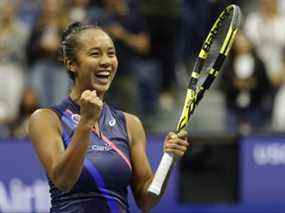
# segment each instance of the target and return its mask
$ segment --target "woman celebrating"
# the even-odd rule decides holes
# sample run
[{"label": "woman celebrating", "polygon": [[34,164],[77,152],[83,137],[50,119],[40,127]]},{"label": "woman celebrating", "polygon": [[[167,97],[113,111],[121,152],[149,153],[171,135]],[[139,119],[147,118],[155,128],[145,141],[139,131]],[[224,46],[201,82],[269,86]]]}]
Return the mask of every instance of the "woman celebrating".
[{"label": "woman celebrating", "polygon": [[[39,109],[32,114],[29,125],[29,134],[38,156],[46,171],[49,179],[52,203],[51,212],[74,212],[78,213],[101,212],[128,212],[127,187],[131,186],[137,205],[145,212],[158,202],[160,198],[148,193],[147,189],[153,179],[153,175],[145,151],[146,139],[143,127],[139,119],[135,116],[112,108],[103,102],[104,95],[108,90],[115,75],[118,65],[115,48],[113,42],[107,33],[97,26],[83,25],[77,22],[70,25],[64,33],[62,44],[63,61],[74,83],[68,98],[62,101],[59,105],[44,109]],[[177,134],[169,133],[166,137],[164,143],[164,151],[172,153],[177,157],[182,157],[187,148],[186,132]]]}]

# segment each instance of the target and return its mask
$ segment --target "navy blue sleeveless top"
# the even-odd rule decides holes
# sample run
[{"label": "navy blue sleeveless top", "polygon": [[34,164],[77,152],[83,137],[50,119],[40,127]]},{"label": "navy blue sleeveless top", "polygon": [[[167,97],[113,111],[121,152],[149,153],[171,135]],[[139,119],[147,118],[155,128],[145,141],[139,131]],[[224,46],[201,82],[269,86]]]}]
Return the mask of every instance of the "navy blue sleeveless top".
[{"label": "navy blue sleeveless top", "polygon": [[[132,167],[130,161],[130,151],[125,118],[123,112],[114,109],[104,104],[100,117],[99,123],[100,135],[92,130],[90,136],[90,144],[85,157],[83,169],[79,179],[71,191],[67,193],[63,192],[56,188],[49,178],[51,201],[51,213],[89,213],[98,212],[102,213],[109,212],[113,213],[122,212],[128,212],[127,187],[130,183],[132,172]],[[80,119],[80,106],[68,97],[59,105],[51,107],[58,115],[62,123],[62,138],[65,148],[71,143],[72,137]]]}]

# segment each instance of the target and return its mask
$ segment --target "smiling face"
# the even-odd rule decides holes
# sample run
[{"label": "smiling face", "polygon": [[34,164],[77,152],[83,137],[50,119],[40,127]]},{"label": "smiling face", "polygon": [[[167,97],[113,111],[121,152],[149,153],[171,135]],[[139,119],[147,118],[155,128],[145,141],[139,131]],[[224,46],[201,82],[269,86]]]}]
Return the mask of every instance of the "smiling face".
[{"label": "smiling face", "polygon": [[103,31],[99,29],[92,28],[81,32],[78,39],[79,43],[79,47],[76,54],[76,62],[74,62],[72,71],[75,73],[75,86],[81,91],[88,90],[96,90],[97,94],[102,95],[108,90],[117,70],[118,64],[115,49],[113,42],[109,36]]}]

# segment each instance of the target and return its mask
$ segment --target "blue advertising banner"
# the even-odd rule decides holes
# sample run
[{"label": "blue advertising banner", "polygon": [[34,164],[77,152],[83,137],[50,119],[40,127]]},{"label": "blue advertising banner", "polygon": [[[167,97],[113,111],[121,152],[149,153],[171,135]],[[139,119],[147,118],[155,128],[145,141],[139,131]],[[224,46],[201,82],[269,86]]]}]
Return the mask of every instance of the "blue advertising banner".
[{"label": "blue advertising banner", "polygon": [[[39,213],[49,212],[50,206],[49,188],[45,174],[40,163],[35,154],[32,144],[28,141],[18,141],[8,140],[0,142],[0,166],[1,170],[0,177],[0,213],[20,213],[24,212],[28,213],[32,212]],[[168,209],[171,213],[177,206],[176,200],[177,192],[175,181],[177,180],[177,166],[172,172],[171,178],[169,180],[168,189],[161,201],[152,212],[161,212],[164,208],[164,212],[168,212],[165,210]],[[163,144],[163,137],[153,137],[149,139],[147,153],[154,171],[156,169],[162,156]],[[140,212],[139,211],[130,192],[130,211],[133,212]]]},{"label": "blue advertising banner", "polygon": [[0,166],[1,170],[0,175],[0,212],[7,213],[36,212],[49,212],[50,204],[49,191],[48,193],[49,187],[43,171],[36,157],[32,145],[28,142],[9,141],[0,143]]},{"label": "blue advertising banner", "polygon": [[[197,204],[179,203],[178,198],[179,165],[175,166],[168,184],[167,190],[159,203],[151,212],[160,212],[177,213],[182,212],[217,213],[221,212],[234,213],[250,213],[254,212],[263,213],[267,213],[272,212],[281,213],[285,212],[284,198],[285,194],[285,188],[282,182],[285,178],[285,138],[271,137],[249,137],[241,140],[240,166],[241,170],[241,202],[234,204],[221,203],[205,204]],[[34,152],[32,145],[27,141],[0,141],[0,213],[42,213],[49,212],[50,205],[49,188],[44,172]],[[154,172],[162,156],[162,147],[163,137],[149,137],[147,148],[147,152]],[[131,195],[130,198],[130,212],[134,213],[139,212]]]},{"label": "blue advertising banner", "polygon": [[279,137],[263,136],[255,137],[253,136],[245,138],[240,141],[241,145],[240,154],[241,166],[240,164],[241,172],[240,180],[241,192],[241,197],[243,202],[248,203],[284,203],[285,191],[285,187],[284,183],[285,177],[285,137]]}]

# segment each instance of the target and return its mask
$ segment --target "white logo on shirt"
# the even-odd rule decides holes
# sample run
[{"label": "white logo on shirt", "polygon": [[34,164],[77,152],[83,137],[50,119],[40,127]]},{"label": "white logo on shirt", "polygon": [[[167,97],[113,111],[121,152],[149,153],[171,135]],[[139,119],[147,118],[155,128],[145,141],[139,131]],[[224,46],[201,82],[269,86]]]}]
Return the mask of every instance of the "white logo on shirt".
[{"label": "white logo on shirt", "polygon": [[75,124],[78,124],[80,120],[80,115],[78,114],[73,114],[72,113],[71,118]]},{"label": "white logo on shirt", "polygon": [[115,126],[116,122],[116,121],[113,117],[109,122],[109,126],[111,126],[111,127]]},{"label": "white logo on shirt", "polygon": [[109,144],[103,145],[91,144],[93,145],[89,145],[88,150],[87,152],[96,151],[102,152],[103,151],[110,151],[112,149],[110,145]]}]

